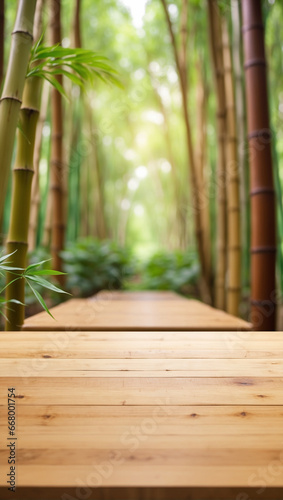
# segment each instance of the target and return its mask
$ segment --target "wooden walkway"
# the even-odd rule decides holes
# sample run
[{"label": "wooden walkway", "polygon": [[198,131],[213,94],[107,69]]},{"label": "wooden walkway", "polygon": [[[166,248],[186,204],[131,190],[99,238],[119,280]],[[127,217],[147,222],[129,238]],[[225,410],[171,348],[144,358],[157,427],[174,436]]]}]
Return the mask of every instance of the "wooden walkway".
[{"label": "wooden walkway", "polygon": [[251,330],[251,325],[247,322],[204,304],[196,300],[189,300],[181,297],[171,292],[103,292],[89,299],[72,299],[56,307],[51,310],[56,322],[45,311],[27,319],[24,326],[24,330],[44,330],[48,331],[57,330],[77,330],[81,331],[110,330],[124,331],[129,330],[145,330],[206,331],[228,331]]}]

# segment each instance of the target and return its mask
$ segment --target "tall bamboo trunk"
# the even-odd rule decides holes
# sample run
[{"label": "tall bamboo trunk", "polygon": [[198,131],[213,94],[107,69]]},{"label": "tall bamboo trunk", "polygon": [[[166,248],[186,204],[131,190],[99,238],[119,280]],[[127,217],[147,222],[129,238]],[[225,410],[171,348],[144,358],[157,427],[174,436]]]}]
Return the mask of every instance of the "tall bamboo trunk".
[{"label": "tall bamboo trunk", "polygon": [[[49,89],[49,85],[47,81],[45,81],[43,90],[39,116],[36,131],[34,150],[34,158],[33,163],[34,173],[32,182],[29,225],[28,240],[28,249],[33,250],[36,246],[38,222],[38,218],[40,203],[39,174],[39,166],[41,151],[42,135],[43,127],[47,112]],[[45,0],[37,0],[34,22],[34,41],[37,42],[42,35],[42,19]]]},{"label": "tall bamboo trunk", "polygon": [[[0,0],[0,89],[2,86],[4,70],[4,53],[5,31],[5,2],[4,0]],[[1,217],[0,215],[0,245],[2,245],[2,243],[4,236],[2,233],[3,223],[3,212]]]},{"label": "tall bamboo trunk", "polygon": [[[31,191],[33,172],[33,157],[36,129],[39,112],[41,89],[41,80],[37,77],[31,77],[26,82],[23,97],[23,101],[20,116],[20,129],[18,133],[18,140],[16,158],[13,170],[12,197],[11,212],[9,230],[7,242],[7,252],[9,253],[16,252],[10,259],[11,265],[22,268],[26,267],[26,263],[28,232],[30,209]],[[8,305],[6,312],[6,330],[20,330],[24,320],[24,305],[16,304]],[[15,299],[24,303],[24,279],[20,279],[15,282],[10,284],[6,289],[6,300]],[[9,274],[7,281],[10,282],[14,279],[14,274]]]},{"label": "tall bamboo trunk", "polygon": [[4,51],[5,31],[5,0],[0,0],[0,87],[2,84],[3,77],[4,71]]},{"label": "tall bamboo trunk", "polygon": [[201,204],[201,220],[203,231],[203,242],[205,266],[208,271],[208,276],[209,282],[212,282],[212,263],[211,246],[210,223],[209,184],[208,186],[207,165],[207,133],[206,129],[207,117],[207,87],[202,69],[201,61],[198,61],[197,66],[198,79],[196,100],[197,106],[197,121],[196,119],[197,138],[195,152],[195,160],[199,174],[199,183]]},{"label": "tall bamboo trunk", "polygon": [[182,7],[182,24],[183,28],[182,43],[182,55],[181,60],[178,52],[176,40],[166,1],[167,0],[160,0],[163,6],[168,27],[175,60],[176,67],[178,73],[183,106],[182,107],[184,118],[186,134],[186,142],[188,154],[193,200],[193,207],[196,239],[201,270],[201,293],[202,297],[205,302],[211,302],[210,278],[211,274],[211,270],[207,268],[206,263],[204,243],[204,233],[201,214],[202,207],[201,203],[199,173],[196,168],[195,157],[192,139],[190,118],[188,110],[187,89],[186,81],[187,69],[184,65],[186,61],[185,52],[185,43],[187,39],[187,23],[184,22],[184,12],[187,12],[187,0],[183,0]]},{"label": "tall bamboo trunk", "polygon": [[250,226],[249,222],[248,181],[247,155],[246,148],[246,118],[244,88],[244,78],[242,60],[242,44],[241,27],[240,0],[231,0],[231,11],[233,39],[232,47],[235,88],[236,111],[238,144],[238,157],[239,169],[240,189],[241,219],[242,263],[242,281],[245,286],[249,283],[249,278],[246,271],[249,269],[250,259],[249,248]]},{"label": "tall bamboo trunk", "polygon": [[0,170],[1,174],[0,193],[0,221],[3,215],[3,212],[13,150],[15,136],[18,120],[27,69],[33,38],[32,30],[36,3],[36,0],[20,0],[13,32],[9,58],[3,90],[0,102]]},{"label": "tall bamboo trunk", "polygon": [[43,129],[46,118],[49,99],[49,84],[46,80],[43,85],[42,97],[41,104],[40,113],[37,126],[35,142],[34,155],[34,175],[32,184],[31,205],[30,219],[29,226],[28,243],[29,251],[34,250],[36,247],[37,240],[38,222],[41,198],[40,193],[40,187],[39,180],[40,176],[39,169],[41,155],[42,137]]},{"label": "tall bamboo trunk", "polygon": [[276,264],[276,230],[275,197],[272,164],[271,133],[269,119],[267,80],[264,39],[264,30],[262,18],[261,4],[260,0],[242,0],[243,33],[245,62],[246,95],[247,105],[248,133],[250,152],[251,215],[251,319],[256,330],[274,330],[276,325],[276,306],[275,302],[276,290],[275,268]]},{"label": "tall bamboo trunk", "polygon": [[226,165],[225,137],[226,127],[226,101],[224,79],[224,72],[222,39],[221,16],[219,8],[216,0],[208,0],[209,25],[211,48],[213,66],[217,101],[217,136],[218,142],[217,179],[217,218],[216,257],[215,288],[215,307],[222,309],[226,309],[226,292],[225,290],[227,257],[226,256],[226,194],[226,177],[225,173]]},{"label": "tall bamboo trunk", "polygon": [[[56,88],[52,88],[51,93],[51,111],[52,123],[50,173],[50,188],[52,192],[52,211],[53,213],[52,220],[51,250],[52,254],[52,266],[55,270],[62,271],[62,260],[59,253],[64,249],[65,235],[65,214],[64,191],[64,173],[63,150],[63,116],[62,97],[60,93]],[[51,0],[51,23],[50,21],[51,32],[50,36],[52,46],[61,42],[61,0]],[[60,284],[64,284],[64,276],[58,276]],[[62,75],[55,76],[62,86]]]},{"label": "tall bamboo trunk", "polygon": [[239,178],[238,147],[236,117],[233,76],[232,68],[231,53],[227,24],[225,19],[223,19],[223,49],[224,71],[224,77],[226,101],[226,120],[227,124],[226,133],[226,182],[227,204],[227,288],[227,301],[226,308],[228,313],[239,316],[239,309],[241,294],[241,243],[240,220]]},{"label": "tall bamboo trunk", "polygon": [[42,238],[41,245],[45,248],[50,249],[51,242],[52,224],[53,209],[52,204],[52,198],[53,193],[49,190],[47,194],[46,210]]}]

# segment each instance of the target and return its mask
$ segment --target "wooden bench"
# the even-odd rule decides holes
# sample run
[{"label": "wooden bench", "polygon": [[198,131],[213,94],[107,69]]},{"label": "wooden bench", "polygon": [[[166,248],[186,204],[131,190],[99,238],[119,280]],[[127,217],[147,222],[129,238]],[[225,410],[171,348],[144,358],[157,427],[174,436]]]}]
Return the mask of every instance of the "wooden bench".
[{"label": "wooden bench", "polygon": [[[185,500],[244,500],[255,499],[282,500],[283,484],[283,334],[279,332],[118,332],[39,332],[0,333],[0,499],[33,500],[78,500],[86,498],[104,500],[168,500],[173,498]],[[8,456],[7,395],[10,387],[15,387],[16,400],[16,456],[17,490],[15,494],[7,491]]]},{"label": "wooden bench", "polygon": [[196,300],[188,300],[170,292],[113,292],[104,292],[89,299],[72,299],[58,306],[51,309],[55,321],[44,311],[25,320],[24,330],[78,330],[83,331],[106,330],[118,331],[131,330],[135,331],[140,330],[210,331],[228,331],[251,330],[251,324],[247,322],[204,304]]}]

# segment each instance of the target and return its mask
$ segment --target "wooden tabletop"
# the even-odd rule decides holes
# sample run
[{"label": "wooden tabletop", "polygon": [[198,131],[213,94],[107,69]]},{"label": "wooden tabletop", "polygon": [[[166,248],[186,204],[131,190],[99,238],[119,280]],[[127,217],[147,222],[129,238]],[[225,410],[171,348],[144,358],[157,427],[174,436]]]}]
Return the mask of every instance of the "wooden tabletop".
[{"label": "wooden tabletop", "polygon": [[25,320],[24,330],[78,330],[82,331],[105,330],[117,331],[130,330],[141,330],[212,331],[226,331],[251,330],[251,325],[241,319],[230,315],[222,311],[215,309],[196,300],[188,300],[170,292],[105,292],[88,299],[72,299],[56,307],[51,309],[55,322],[45,311]]},{"label": "wooden tabletop", "polygon": [[[245,332],[74,332],[40,332],[0,333],[0,497],[30,500],[71,500],[82,498],[105,500],[130,499],[157,500],[173,498],[243,500],[254,498],[282,499],[283,477],[283,333]],[[7,416],[8,390],[14,387],[16,398],[16,455],[17,495],[9,495],[6,486],[9,454]],[[99,487],[91,491],[84,497],[81,488]],[[205,497],[202,488],[209,488],[209,495]],[[260,497],[256,492],[264,488]]]}]

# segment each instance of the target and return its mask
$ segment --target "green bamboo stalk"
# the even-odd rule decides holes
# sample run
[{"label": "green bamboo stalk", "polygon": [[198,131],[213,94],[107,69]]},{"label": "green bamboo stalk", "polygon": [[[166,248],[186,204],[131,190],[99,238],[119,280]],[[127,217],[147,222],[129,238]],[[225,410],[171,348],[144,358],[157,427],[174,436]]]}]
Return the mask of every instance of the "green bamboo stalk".
[{"label": "green bamboo stalk", "polygon": [[25,80],[33,37],[32,31],[36,0],[20,0],[13,32],[9,60],[2,94],[0,102],[0,170],[1,174],[0,193],[0,220],[3,212],[11,162],[12,158],[15,135],[17,126]]},{"label": "green bamboo stalk", "polygon": [[4,72],[4,49],[5,29],[5,0],[0,0],[0,85],[2,85],[3,78]]},{"label": "green bamboo stalk", "polygon": [[[62,260],[59,253],[64,249],[66,222],[65,219],[65,192],[63,152],[63,136],[64,132],[63,121],[63,114],[62,97],[59,91],[53,87],[51,91],[51,112],[52,126],[50,170],[50,188],[52,192],[52,200],[53,210],[51,240],[52,264],[52,268],[58,271],[62,271]],[[61,44],[61,0],[51,0],[52,7],[50,25],[51,31],[50,33],[52,45]],[[56,78],[62,87],[63,82],[62,75],[56,75]],[[64,283],[64,275],[57,278],[62,286]]]},{"label": "green bamboo stalk", "polygon": [[226,100],[224,80],[223,58],[222,35],[222,28],[220,20],[220,10],[216,0],[208,0],[208,12],[209,28],[211,52],[217,102],[217,133],[218,149],[217,170],[216,174],[217,182],[217,198],[216,243],[215,282],[215,297],[214,304],[217,308],[226,310],[226,303],[225,288],[227,260],[226,254],[227,248],[226,221],[226,188],[225,190],[226,176],[225,170],[226,164],[225,137],[226,125]]},{"label": "green bamboo stalk", "polygon": [[[33,158],[36,130],[39,113],[41,98],[42,79],[35,77],[27,78],[24,90],[22,107],[20,113],[20,128],[18,132],[18,139],[16,157],[13,171],[12,194],[12,200],[9,230],[7,241],[7,253],[15,252],[11,259],[11,265],[15,267],[25,268],[28,243],[28,234],[30,210],[31,192],[32,180],[34,172],[33,165]],[[20,330],[24,320],[24,305],[14,304],[11,306],[7,307],[6,314],[7,319],[6,324],[6,330]],[[6,300],[15,299],[24,303],[24,279],[22,278],[9,285],[6,289]],[[16,276],[9,273],[7,277],[7,282],[10,283]]]},{"label": "green bamboo stalk", "polygon": [[43,86],[40,113],[37,126],[35,143],[34,154],[34,175],[32,184],[31,203],[31,208],[29,226],[29,230],[28,241],[29,251],[35,250],[36,246],[38,230],[38,223],[41,199],[39,180],[40,177],[39,172],[39,167],[41,154],[42,140],[42,134],[45,121],[46,117],[49,100],[49,83],[46,81],[44,81]]},{"label": "green bamboo stalk", "polygon": [[241,295],[241,228],[240,221],[241,215],[240,208],[239,177],[238,148],[237,126],[236,119],[236,106],[234,94],[234,84],[232,63],[227,21],[223,18],[222,29],[223,43],[224,78],[226,101],[226,185],[227,209],[227,291],[226,300],[227,312],[239,317],[239,310]]}]

